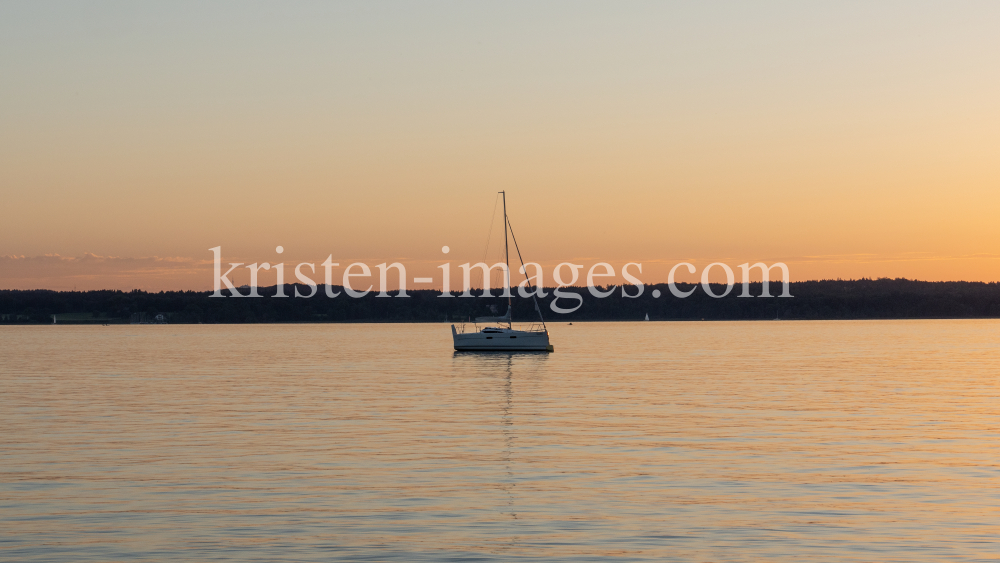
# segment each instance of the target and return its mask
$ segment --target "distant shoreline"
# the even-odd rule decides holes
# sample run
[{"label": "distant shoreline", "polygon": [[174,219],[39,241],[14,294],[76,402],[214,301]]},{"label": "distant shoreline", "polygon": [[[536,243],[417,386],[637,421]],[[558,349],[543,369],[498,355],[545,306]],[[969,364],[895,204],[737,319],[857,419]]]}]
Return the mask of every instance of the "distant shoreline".
[{"label": "distant shoreline", "polygon": [[[739,297],[742,287],[738,285],[724,298],[711,298],[695,284],[676,284],[683,291],[696,290],[687,298],[674,298],[666,284],[646,285],[637,299],[638,287],[626,287],[628,296],[622,296],[620,288],[606,298],[595,298],[585,287],[563,288],[581,295],[582,305],[570,314],[553,313],[551,287],[538,302],[547,323],[642,321],[648,314],[650,321],[817,320],[938,319],[1000,318],[1000,282],[928,282],[903,279],[796,281],[790,285],[791,298]],[[360,298],[326,297],[322,285],[314,298],[274,298],[275,287],[259,287],[261,298],[208,297],[211,292],[180,291],[176,292],[112,291],[67,292],[44,290],[0,290],[0,325],[52,324],[53,314],[57,324],[123,324],[153,321],[158,314],[169,324],[328,323],[452,323],[492,314],[506,307],[506,298],[481,296],[464,298],[441,298],[436,290],[408,290],[409,297],[377,297],[374,292]],[[513,298],[513,319],[529,322],[538,318],[531,298]],[[750,295],[761,296],[761,283],[750,284]],[[712,284],[713,291],[720,295],[726,286]],[[575,303],[564,298],[559,303],[564,307]],[[771,293],[776,295],[777,284],[772,283]],[[286,286],[286,293],[293,294],[293,287]]]},{"label": "distant shoreline", "polygon": [[[463,321],[408,321],[386,320],[316,321],[268,321],[251,323],[239,322],[193,323],[189,322],[173,323],[168,322],[159,324],[155,323],[133,324],[125,320],[118,319],[112,322],[62,321],[55,323],[34,322],[24,323],[0,323],[0,328],[7,326],[19,327],[106,326],[200,326],[275,325],[366,325],[399,324],[443,325],[460,324]],[[633,319],[601,320],[578,320],[574,321],[554,320],[547,320],[546,323],[551,326],[562,326],[571,324],[634,323],[651,322],[664,323],[731,322],[763,323],[768,322],[844,322],[915,321],[941,321],[952,320],[961,321],[998,320],[1000,317],[929,317],[907,318],[843,318],[827,319],[823,318],[809,319],[651,319],[649,321]],[[515,325],[528,323],[515,320]],[[488,323],[478,323],[484,326]]]}]

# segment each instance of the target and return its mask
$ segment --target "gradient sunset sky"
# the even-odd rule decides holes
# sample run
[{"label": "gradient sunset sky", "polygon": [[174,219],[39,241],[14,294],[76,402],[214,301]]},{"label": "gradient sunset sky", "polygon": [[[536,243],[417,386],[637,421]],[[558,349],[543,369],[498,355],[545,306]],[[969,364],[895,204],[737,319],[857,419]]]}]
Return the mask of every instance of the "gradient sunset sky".
[{"label": "gradient sunset sky", "polygon": [[0,4],[0,288],[201,290],[212,286],[209,248],[222,245],[227,261],[341,262],[404,261],[412,274],[432,275],[443,258],[458,263],[481,260],[497,190],[507,190],[509,209],[525,258],[544,263],[643,262],[643,282],[662,282],[673,263],[785,261],[793,279],[903,277],[931,280],[1000,281],[1000,4],[993,2],[664,3],[562,2],[355,2],[8,2]]}]

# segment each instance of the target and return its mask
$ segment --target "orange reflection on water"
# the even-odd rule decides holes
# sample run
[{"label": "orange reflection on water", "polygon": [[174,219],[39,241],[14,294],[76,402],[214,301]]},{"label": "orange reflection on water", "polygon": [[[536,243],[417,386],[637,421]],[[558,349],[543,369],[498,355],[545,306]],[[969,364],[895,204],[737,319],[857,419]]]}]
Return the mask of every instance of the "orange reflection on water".
[{"label": "orange reflection on water", "polygon": [[63,558],[78,560],[330,559],[439,560],[446,558],[582,560],[588,558],[720,560],[967,560],[993,557],[999,525],[997,428],[1000,323],[992,320],[857,322],[609,323],[553,324],[554,354],[455,354],[447,325],[343,325],[36,327],[0,328],[0,406],[4,415],[0,471],[5,556],[24,561]]}]

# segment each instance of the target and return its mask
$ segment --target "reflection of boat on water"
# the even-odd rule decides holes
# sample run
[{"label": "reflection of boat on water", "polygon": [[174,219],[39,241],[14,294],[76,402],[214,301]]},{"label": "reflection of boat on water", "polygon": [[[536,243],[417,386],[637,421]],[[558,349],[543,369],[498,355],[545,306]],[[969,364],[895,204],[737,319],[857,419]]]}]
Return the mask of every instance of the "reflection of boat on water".
[{"label": "reflection of boat on water", "polygon": [[[507,356],[506,368],[503,380],[503,390],[504,400],[501,406],[501,414],[500,429],[503,440],[503,449],[501,459],[504,465],[505,474],[497,487],[507,495],[507,506],[505,512],[509,514],[513,520],[517,520],[514,491],[516,483],[515,475],[512,470],[512,458],[514,433],[513,412],[513,359],[512,354]],[[515,538],[511,538],[513,544]]]},{"label": "reflection of boat on water", "polygon": [[[508,299],[508,305],[506,315],[498,317],[477,317],[472,330],[467,330],[464,324],[458,328],[453,324],[452,329],[455,351],[554,351],[549,341],[549,335],[539,306],[516,241],[506,213],[505,192],[500,192],[503,196],[504,232],[505,236],[504,249],[506,268],[504,273]],[[521,263],[521,270],[525,275],[539,319],[525,330],[514,329],[512,322],[512,298],[509,292],[510,282],[509,263],[508,229]],[[479,323],[489,324],[485,328],[479,329]]]},{"label": "reflection of boat on water", "polygon": [[[501,556],[506,552],[524,547],[521,536],[524,529],[516,525],[527,502],[528,507],[536,502],[530,494],[526,496],[518,493],[525,481],[532,481],[530,464],[523,463],[524,453],[530,458],[532,450],[530,444],[527,450],[519,448],[519,440],[524,437],[525,421],[532,419],[537,412],[529,400],[527,404],[515,400],[521,390],[527,395],[545,378],[547,362],[554,361],[549,354],[528,354],[515,352],[471,353],[455,352],[452,358],[455,373],[461,374],[474,384],[467,387],[476,393],[477,401],[482,407],[484,432],[481,436],[482,442],[476,452],[476,459],[480,461],[483,474],[481,481],[483,489],[479,509],[485,512],[496,512],[509,523],[502,529],[507,543],[496,542],[500,560],[508,561],[517,558]],[[490,488],[495,494],[486,494]]]}]

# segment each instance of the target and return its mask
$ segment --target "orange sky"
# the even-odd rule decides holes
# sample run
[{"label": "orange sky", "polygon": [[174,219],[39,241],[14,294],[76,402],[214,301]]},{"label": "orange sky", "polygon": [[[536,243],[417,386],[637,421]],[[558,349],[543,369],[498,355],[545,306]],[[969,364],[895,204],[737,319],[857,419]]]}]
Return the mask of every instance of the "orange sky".
[{"label": "orange sky", "polygon": [[275,261],[274,246],[284,245],[283,261],[405,262],[411,275],[433,275],[447,244],[453,264],[481,260],[496,191],[506,189],[512,219],[527,259],[544,263],[643,262],[643,281],[660,283],[673,263],[785,261],[793,279],[899,277],[935,280],[1000,280],[1000,159],[1000,8],[996,4],[744,5],[572,4],[243,4],[233,6],[3,3],[0,15],[0,288],[206,289],[212,284],[209,248],[221,245],[231,261]]}]

